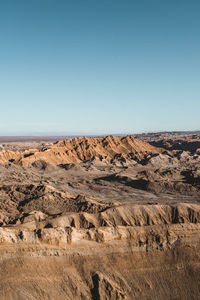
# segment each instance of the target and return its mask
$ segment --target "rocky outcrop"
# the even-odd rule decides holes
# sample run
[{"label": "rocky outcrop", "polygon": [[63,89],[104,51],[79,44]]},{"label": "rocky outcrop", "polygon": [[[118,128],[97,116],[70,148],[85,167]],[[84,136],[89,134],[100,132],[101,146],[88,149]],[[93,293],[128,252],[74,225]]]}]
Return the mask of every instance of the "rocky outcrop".
[{"label": "rocky outcrop", "polygon": [[28,165],[33,164],[38,160],[46,162],[51,164],[55,164],[74,163],[86,161],[97,160],[110,162],[116,159],[120,161],[129,160],[139,160],[143,159],[147,155],[153,153],[158,153],[162,151],[154,147],[149,144],[136,139],[132,136],[122,137],[107,136],[102,138],[90,138],[84,137],[61,141],[54,144],[48,147],[44,147],[40,149],[25,150],[21,152],[3,151],[0,152],[0,163],[4,163],[10,161],[22,165]]},{"label": "rocky outcrop", "polygon": [[[87,299],[91,300],[106,299],[118,300],[123,299],[131,300],[136,299],[199,299],[199,266],[200,252],[199,233],[200,227],[199,220],[193,219],[185,206],[182,211],[179,206],[177,217],[170,219],[176,223],[166,225],[164,221],[153,225],[147,225],[145,216],[140,216],[142,225],[126,226],[106,226],[95,228],[85,228],[84,223],[79,229],[74,227],[66,226],[66,222],[55,224],[50,227],[33,230],[27,223],[19,226],[0,228],[0,252],[1,256],[0,267],[0,299]],[[155,212],[153,206],[151,209],[155,219],[160,220],[159,211]],[[37,222],[43,223],[44,214],[39,222],[37,213]],[[177,223],[179,219],[183,223]],[[196,210],[197,206],[192,208]]]},{"label": "rocky outcrop", "polygon": [[199,200],[200,190],[200,165],[198,152],[170,151],[155,148],[130,136],[124,137],[89,138],[85,137],[62,141],[36,149],[21,151],[0,151],[0,299],[35,299],[42,299],[115,300],[152,300],[177,300],[200,299],[199,283],[200,279],[200,204]]}]

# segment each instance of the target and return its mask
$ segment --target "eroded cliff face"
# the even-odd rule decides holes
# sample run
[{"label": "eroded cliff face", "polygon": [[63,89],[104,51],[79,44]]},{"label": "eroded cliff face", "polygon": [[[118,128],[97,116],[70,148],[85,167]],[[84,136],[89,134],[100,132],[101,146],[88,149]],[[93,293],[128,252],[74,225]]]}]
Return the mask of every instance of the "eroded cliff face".
[{"label": "eroded cliff face", "polygon": [[[199,179],[200,169],[196,154],[158,151],[144,143],[140,144],[130,137],[115,139],[107,137],[99,139],[83,139],[60,142],[49,147],[50,152],[63,148],[75,157],[84,153],[84,157],[75,163],[60,163],[60,157],[58,153],[58,162],[48,160],[50,156],[43,159],[28,160],[34,155],[27,156],[21,160],[10,160],[0,166],[0,299],[87,299],[92,300],[173,299],[200,299],[200,206],[199,197],[200,183]],[[107,151],[100,156],[100,151]],[[48,151],[36,150],[42,153]],[[135,154],[130,156],[130,151]]]},{"label": "eroded cliff face", "polygon": [[81,241],[77,239],[69,244],[64,244],[62,239],[61,245],[57,246],[60,234],[56,233],[57,241],[49,235],[49,239],[43,238],[41,243],[33,244],[1,245],[1,266],[0,295],[1,299],[199,299],[199,249],[199,226],[176,225],[167,232],[162,233],[164,228],[159,228],[158,233],[154,227],[153,238],[151,230],[137,232],[132,239],[111,240],[105,242]]},{"label": "eroded cliff face", "polygon": [[0,228],[0,250],[1,254],[0,299],[7,299],[130,299],[198,299],[200,295],[199,289],[200,271],[199,261],[200,257],[200,205],[181,204],[173,206],[149,205],[117,206],[113,208],[104,208],[102,212],[90,213],[81,212],[69,213],[64,216],[50,217],[38,212],[33,212],[22,219],[20,223]]}]

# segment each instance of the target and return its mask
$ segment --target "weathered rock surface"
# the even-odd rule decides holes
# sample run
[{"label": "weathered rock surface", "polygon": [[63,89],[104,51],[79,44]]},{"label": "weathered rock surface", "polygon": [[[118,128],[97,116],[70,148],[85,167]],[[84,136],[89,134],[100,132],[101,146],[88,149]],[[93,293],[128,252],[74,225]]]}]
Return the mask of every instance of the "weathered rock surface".
[{"label": "weathered rock surface", "polygon": [[83,161],[94,160],[106,161],[111,162],[109,161],[117,159],[119,160],[134,159],[138,160],[144,158],[148,154],[154,153],[158,153],[162,151],[154,147],[149,144],[136,139],[132,136],[122,137],[107,136],[102,138],[88,138],[86,137],[76,138],[69,140],[64,140],[56,143],[48,147],[45,147],[41,149],[35,149],[27,150],[19,152],[13,152],[9,150],[6,151],[4,150],[0,152],[0,163],[4,163],[8,161],[11,161],[21,165],[29,165],[33,163],[38,160],[41,160],[52,164],[75,163]]},{"label": "weathered rock surface", "polygon": [[200,299],[200,166],[200,162],[196,157],[197,153],[159,150],[128,135],[128,137],[84,138],[61,141],[41,149],[18,151],[0,151],[0,184],[0,299],[48,299],[126,300],[168,299],[177,300]]}]

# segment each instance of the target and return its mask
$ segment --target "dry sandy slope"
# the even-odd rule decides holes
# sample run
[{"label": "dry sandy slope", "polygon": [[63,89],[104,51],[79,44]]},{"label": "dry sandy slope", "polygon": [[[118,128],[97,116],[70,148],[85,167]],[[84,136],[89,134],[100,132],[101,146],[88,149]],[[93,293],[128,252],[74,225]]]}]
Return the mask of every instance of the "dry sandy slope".
[{"label": "dry sandy slope", "polygon": [[102,138],[81,138],[62,141],[40,149],[21,151],[0,151],[1,162],[0,167],[0,299],[79,299],[99,300],[166,299],[179,300],[200,299],[200,200],[200,163],[198,153],[190,153],[183,151],[168,152],[151,146],[132,137],[108,137]]},{"label": "dry sandy slope", "polygon": [[69,212],[65,212],[61,215],[47,215],[38,210],[23,214],[14,224],[0,227],[0,251],[1,255],[0,299],[98,299],[116,300],[127,299],[199,299],[200,295],[199,287],[200,273],[199,255],[200,251],[200,204],[181,203],[172,205],[167,205],[105,204],[79,196],[79,199],[68,198]]},{"label": "dry sandy slope", "polygon": [[[73,240],[67,243],[63,236],[69,234],[60,228],[45,230],[50,232],[43,233],[35,244],[30,242],[30,235],[25,235],[17,234],[26,241],[19,241],[14,244],[2,244],[0,248],[1,259],[0,299],[7,299],[107,299],[186,299],[199,299],[200,295],[199,290],[200,271],[199,260],[200,247],[199,238],[199,224],[177,224],[169,226],[163,226],[127,228],[118,227],[112,229],[113,233],[106,234],[106,229],[101,229],[101,238],[104,231],[106,240],[95,241],[82,239],[80,232],[75,231]],[[120,236],[116,236],[116,231],[120,231]]]}]

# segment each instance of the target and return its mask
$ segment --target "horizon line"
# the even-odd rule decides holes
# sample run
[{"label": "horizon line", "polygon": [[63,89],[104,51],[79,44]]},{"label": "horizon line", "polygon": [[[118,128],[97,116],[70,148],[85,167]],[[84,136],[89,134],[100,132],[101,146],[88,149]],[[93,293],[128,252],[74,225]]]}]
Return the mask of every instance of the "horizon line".
[{"label": "horizon line", "polygon": [[47,133],[40,133],[24,134],[13,134],[1,135],[0,133],[0,138],[8,138],[6,137],[15,138],[24,138],[22,137],[31,138],[37,138],[43,137],[47,138],[66,137],[73,137],[88,136],[92,137],[99,136],[107,136],[111,135],[115,136],[132,135],[154,134],[169,133],[188,133],[186,132],[195,133],[200,132],[200,130],[163,130],[159,131],[151,131],[135,132],[129,133],[131,132],[117,133],[72,133],[65,133],[67,134],[61,133],[51,133],[53,134]]}]

